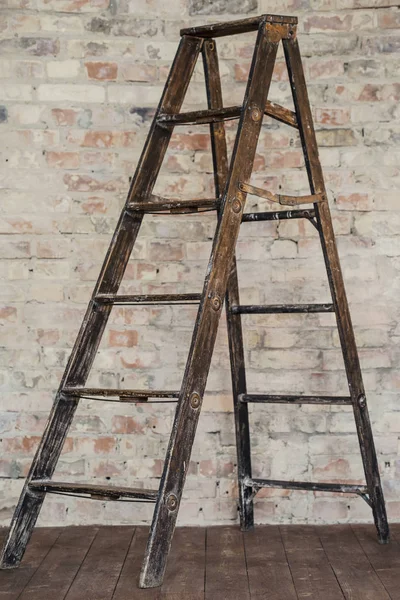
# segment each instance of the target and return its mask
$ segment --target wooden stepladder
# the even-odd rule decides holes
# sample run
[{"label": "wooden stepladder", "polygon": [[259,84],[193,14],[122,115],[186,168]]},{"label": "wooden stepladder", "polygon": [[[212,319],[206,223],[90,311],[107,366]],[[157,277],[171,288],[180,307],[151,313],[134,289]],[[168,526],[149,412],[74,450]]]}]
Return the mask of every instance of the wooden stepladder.
[{"label": "wooden stepladder", "polygon": [[[143,588],[161,585],[177,517],[222,309],[225,297],[229,337],[237,443],[240,516],[242,530],[253,527],[253,499],[259,488],[270,487],[359,494],[371,506],[380,542],[388,542],[389,529],[360,367],[329,210],[296,34],[297,18],[262,14],[256,18],[182,30],[182,38],[121,215],[55,400],[54,405],[15,512],[2,556],[2,568],[18,567],[47,493],[69,493],[106,500],[144,500],[156,503],[139,584]],[[101,401],[144,402],[151,398],[175,398],[177,406],[159,490],[54,482],[52,476],[80,398],[88,396]],[[294,482],[252,479],[248,406],[249,402],[352,405],[366,480],[366,485]],[[241,314],[310,313],[335,312],[349,388],[349,396],[282,396],[247,393],[241,323]],[[114,304],[182,304],[197,301],[199,307],[186,367],[180,391],[89,389],[84,387],[109,316]],[[319,232],[332,298],[332,304],[250,306],[240,305],[235,256],[235,248],[241,223],[265,220],[306,218]],[[179,212],[200,212],[209,208],[217,210],[218,221],[202,293],[178,295],[118,295],[118,290],[144,215],[148,213]],[[212,199],[176,200],[153,196],[152,192],[175,125],[209,123],[210,127],[215,177],[216,197]],[[249,184],[264,113],[299,130],[310,186],[310,195],[298,197],[274,194]],[[223,107],[215,37],[258,30],[243,106]],[[267,101],[278,46],[282,40],[296,112]],[[209,110],[181,113],[180,109],[200,51],[203,57]],[[247,194],[256,195],[290,208],[271,212],[244,213]],[[240,119],[230,166],[227,155],[224,121],[233,118]],[[295,207],[303,204],[314,205],[305,209]]]}]

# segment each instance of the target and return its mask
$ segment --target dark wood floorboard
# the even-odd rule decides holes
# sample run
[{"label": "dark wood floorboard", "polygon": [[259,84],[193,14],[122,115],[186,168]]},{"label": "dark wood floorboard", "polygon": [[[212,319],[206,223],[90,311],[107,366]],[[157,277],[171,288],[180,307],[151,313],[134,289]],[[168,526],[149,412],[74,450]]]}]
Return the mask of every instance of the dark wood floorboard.
[{"label": "dark wood floorboard", "polygon": [[110,527],[101,527],[92,544],[70,589],[66,596],[66,600],[111,600],[121,572],[134,532],[134,527]]},{"label": "dark wood floorboard", "polygon": [[[374,525],[299,526],[256,526],[254,531],[241,534],[238,526],[201,528],[189,527],[177,528],[172,545],[163,587],[142,591],[137,584],[147,540],[148,527],[101,527],[37,528],[19,569],[0,571],[0,600],[359,600],[400,600],[400,523],[391,527],[392,541],[387,546],[378,544]],[[4,529],[0,534],[0,542],[4,537]]]},{"label": "dark wood floorboard", "polygon": [[293,525],[280,527],[287,558],[299,600],[306,598],[310,600],[343,600],[344,596],[323,548],[316,529],[314,526]]},{"label": "dark wood floorboard", "polygon": [[328,527],[324,526],[319,528],[320,538],[325,551],[347,600],[390,600],[390,597],[363,550],[350,525],[336,525]]},{"label": "dark wood floorboard", "polygon": [[295,589],[291,571],[286,559],[286,554],[279,529],[275,526],[257,526],[254,530],[247,532],[243,535],[245,546],[246,559],[251,598],[258,600],[297,600],[298,596]]},{"label": "dark wood floorboard", "polygon": [[31,540],[28,546],[23,560],[17,569],[12,569],[0,570],[0,600],[16,600],[34,575],[60,535],[62,530],[58,528],[38,528],[33,532]]},{"label": "dark wood floorboard", "polygon": [[[204,600],[205,547],[206,528],[176,528],[172,544],[163,585],[159,588],[148,590],[137,590],[137,598],[145,600]],[[126,600],[133,589],[137,587],[138,580],[145,550],[149,531],[148,528],[138,527],[132,542],[116,588],[114,593],[113,600]]]},{"label": "dark wood floorboard", "polygon": [[67,593],[92,543],[96,536],[98,529],[93,527],[72,527],[63,531],[51,549],[18,599],[19,600],[52,600],[56,598],[62,600]]},{"label": "dark wood floorboard", "polygon": [[377,538],[375,526],[354,525],[352,528],[363,550],[367,556],[372,566],[380,580],[389,594],[392,600],[400,600],[400,545],[396,538],[396,534],[393,530],[390,543],[383,545],[379,544]]},{"label": "dark wood floorboard", "polygon": [[214,527],[207,530],[206,553],[205,594],[205,600],[249,600],[250,596],[244,548],[243,536],[238,527]]}]

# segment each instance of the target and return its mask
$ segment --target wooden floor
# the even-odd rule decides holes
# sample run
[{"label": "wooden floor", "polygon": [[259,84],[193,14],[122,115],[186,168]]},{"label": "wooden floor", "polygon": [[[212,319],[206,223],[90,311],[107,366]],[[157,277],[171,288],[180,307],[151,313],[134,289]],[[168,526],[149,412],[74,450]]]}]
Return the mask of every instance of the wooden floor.
[{"label": "wooden floor", "polygon": [[[392,542],[382,547],[377,542],[374,528],[370,525],[300,526],[257,526],[254,531],[242,534],[238,527],[180,528],[176,530],[163,588],[142,591],[137,588],[137,581],[147,537],[147,528],[131,527],[85,527],[36,529],[21,566],[17,569],[0,572],[0,600],[126,600],[130,599],[163,600],[298,600],[302,599],[313,600],[400,600],[400,524],[392,525]],[[0,531],[0,537],[4,537],[4,531]]]}]

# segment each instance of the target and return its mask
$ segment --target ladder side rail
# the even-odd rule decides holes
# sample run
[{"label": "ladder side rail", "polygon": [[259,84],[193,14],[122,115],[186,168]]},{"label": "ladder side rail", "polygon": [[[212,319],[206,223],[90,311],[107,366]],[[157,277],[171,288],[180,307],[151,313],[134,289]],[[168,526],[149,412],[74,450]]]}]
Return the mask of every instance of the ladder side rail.
[{"label": "ladder side rail", "polygon": [[[335,312],[350,394],[352,399],[355,420],[368,490],[373,509],[374,518],[380,541],[385,542],[389,539],[389,530],[377,459],[368,411],[356,343],[334,234],[328,200],[315,204],[314,207],[319,227],[320,238]],[[297,39],[283,40],[284,49],[296,112],[311,192],[326,195],[322,170],[319,159],[318,150],[301,58]]]},{"label": "ladder side rail", "polygon": [[259,29],[241,116],[232,157],[228,181],[222,200],[221,216],[218,223],[205,280],[202,301],[199,308],[184,376],[178,405],[167,451],[166,460],[160,486],[160,495],[156,505],[139,583],[140,587],[154,587],[161,584],[172,538],[196,429],[210,364],[229,273],[238,235],[246,196],[238,188],[239,182],[250,178],[263,114],[273,70],[278,44],[287,26],[266,25],[263,20]]},{"label": "ladder side rail", "polygon": [[[51,477],[54,471],[80,398],[62,395],[63,387],[84,385],[92,364],[112,307],[112,305],[95,306],[93,299],[96,293],[115,293],[119,286],[142,220],[138,214],[133,217],[123,211],[114,234],[97,283],[65,371],[42,438],[34,458],[12,520],[1,558],[0,567],[5,568],[17,567],[21,560],[31,535],[45,497],[45,491],[29,489],[29,484],[32,479],[46,479]],[[150,193],[162,163],[172,132],[156,126],[156,119],[159,112],[179,111],[203,42],[202,39],[192,37],[181,40],[161,101],[157,110],[128,195],[127,204],[134,197],[142,198]]]},{"label": "ladder side rail", "polygon": [[[237,454],[239,494],[239,509],[241,530],[250,530],[254,525],[253,499],[254,495],[252,487],[245,484],[245,479],[252,479],[250,435],[248,412],[248,405],[240,401],[241,396],[247,393],[241,314],[232,314],[231,307],[240,304],[239,297],[239,290],[236,260],[234,256],[228,281],[225,303],[230,357]],[[223,109],[222,93],[217,51],[215,41],[211,40],[203,45],[203,60],[209,109]],[[225,187],[228,177],[228,159],[225,128],[224,123],[216,123],[210,125],[216,196],[220,196]]]}]

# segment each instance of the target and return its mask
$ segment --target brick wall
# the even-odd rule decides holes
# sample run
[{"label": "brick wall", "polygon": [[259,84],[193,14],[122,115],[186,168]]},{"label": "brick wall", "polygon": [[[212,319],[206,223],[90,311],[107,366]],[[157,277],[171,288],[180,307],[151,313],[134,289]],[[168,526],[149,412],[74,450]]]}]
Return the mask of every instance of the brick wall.
[{"label": "brick wall", "polygon": [[[321,155],[358,342],[389,513],[393,520],[400,518],[399,403],[400,230],[399,9],[392,0],[71,0],[4,0],[0,20],[0,117],[3,136],[1,159],[0,249],[2,285],[0,289],[1,372],[0,432],[1,522],[7,525],[39,438],[120,210],[176,48],[182,26],[272,12],[298,15],[300,40]],[[173,404],[134,407],[82,400],[57,471],[59,477],[80,481],[105,481],[133,485],[137,479],[156,488],[171,425]],[[353,419],[347,408],[256,406],[252,413],[254,475],[277,478],[361,481],[362,473]],[[244,322],[249,388],[250,392],[346,394],[345,376],[333,315],[245,316]],[[179,388],[196,311],[192,308],[115,308],[89,381],[102,387]],[[180,515],[180,523],[226,523],[236,519],[236,462],[226,327],[222,320]],[[265,303],[330,301],[317,234],[307,222],[244,224],[238,247],[242,302]],[[200,291],[216,217],[212,214],[146,218],[121,289],[145,293]],[[213,195],[208,128],[186,127],[175,133],[156,190],[164,195],[190,197]],[[256,521],[279,522],[370,520],[370,508],[359,498],[270,491],[257,496]],[[275,191],[308,193],[297,132],[266,118],[258,147],[253,183]],[[148,505],[125,505],[52,497],[43,509],[41,523],[142,522],[151,515]],[[255,35],[247,35],[218,41],[226,105],[241,103]],[[290,90],[280,52],[270,98],[291,107]],[[206,107],[201,63],[184,102],[187,110]],[[231,148],[236,123],[226,126]],[[247,207],[257,204],[252,196]]]}]

